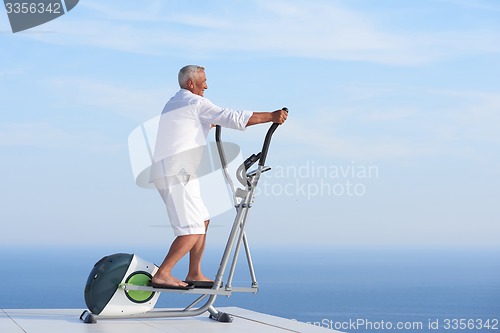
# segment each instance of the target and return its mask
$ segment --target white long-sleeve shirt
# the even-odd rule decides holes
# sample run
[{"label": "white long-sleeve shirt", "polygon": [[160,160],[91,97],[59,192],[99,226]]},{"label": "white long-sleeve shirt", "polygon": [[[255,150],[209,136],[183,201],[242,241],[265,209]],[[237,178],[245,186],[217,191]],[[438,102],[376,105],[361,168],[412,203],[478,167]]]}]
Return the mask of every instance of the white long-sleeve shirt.
[{"label": "white long-sleeve shirt", "polygon": [[195,173],[200,161],[203,147],[207,144],[206,138],[212,124],[234,129],[244,130],[253,112],[249,111],[240,111],[219,107],[206,98],[192,93],[186,89],[182,89],[166,103],[160,118],[154,154],[154,163],[151,170],[150,181],[158,178],[177,174],[182,170],[189,173]]}]

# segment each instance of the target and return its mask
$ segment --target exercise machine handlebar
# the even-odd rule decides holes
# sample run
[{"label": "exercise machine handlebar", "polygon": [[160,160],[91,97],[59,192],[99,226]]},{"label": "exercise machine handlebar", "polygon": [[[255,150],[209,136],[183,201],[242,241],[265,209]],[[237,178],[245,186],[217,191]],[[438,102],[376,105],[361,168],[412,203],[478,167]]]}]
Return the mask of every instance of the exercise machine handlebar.
[{"label": "exercise machine handlebar", "polygon": [[227,166],[227,161],[223,148],[221,144],[221,127],[220,125],[216,125],[216,132],[215,134],[217,146],[219,154],[221,160],[222,168],[226,168]]},{"label": "exercise machine handlebar", "polygon": [[[256,155],[254,154],[252,155],[244,162],[246,170],[258,160],[260,166],[264,166],[267,156],[272,136],[279,125],[278,123],[273,123],[267,132],[263,145],[261,152]],[[215,132],[216,141],[221,161],[223,169],[227,166],[227,161],[221,143],[221,126],[216,124],[216,134]],[[283,106],[282,110],[288,113],[288,108],[284,107]]]},{"label": "exercise machine handlebar", "polygon": [[[266,135],[262,149],[260,154],[259,165],[264,167],[267,156],[272,136],[279,125],[278,123],[273,123],[269,129]],[[288,108],[284,107],[283,106],[282,110],[288,113]]]}]

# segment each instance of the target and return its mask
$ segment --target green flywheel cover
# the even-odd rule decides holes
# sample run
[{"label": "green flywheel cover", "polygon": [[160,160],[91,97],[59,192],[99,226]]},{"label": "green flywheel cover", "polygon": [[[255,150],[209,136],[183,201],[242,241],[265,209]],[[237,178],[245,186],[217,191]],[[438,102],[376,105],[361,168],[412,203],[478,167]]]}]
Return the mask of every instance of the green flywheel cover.
[{"label": "green flywheel cover", "polygon": [[[132,301],[138,303],[143,303],[149,301],[154,296],[155,292],[146,291],[132,290],[128,290],[126,293],[127,297]],[[126,283],[139,286],[147,286],[152,277],[149,273],[145,272],[135,272],[127,278]]]}]

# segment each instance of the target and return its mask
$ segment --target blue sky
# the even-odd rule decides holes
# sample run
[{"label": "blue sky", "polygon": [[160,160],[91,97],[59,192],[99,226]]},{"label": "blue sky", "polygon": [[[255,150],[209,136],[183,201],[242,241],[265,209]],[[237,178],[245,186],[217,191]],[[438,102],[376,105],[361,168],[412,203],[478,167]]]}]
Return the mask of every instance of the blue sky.
[{"label": "blue sky", "polygon": [[[165,102],[178,90],[176,79],[179,68],[187,64],[205,65],[209,88],[204,95],[218,105],[247,110],[274,110],[286,105],[290,110],[290,120],[276,132],[267,162],[275,168],[267,174],[251,215],[249,238],[259,245],[327,246],[498,247],[500,230],[500,155],[500,4],[496,1],[437,0],[433,1],[142,1],[138,2],[85,0],[63,17],[22,33],[11,34],[6,12],[0,9],[0,170],[1,244],[113,244],[133,246],[167,243],[173,238],[161,199],[156,192],[135,186],[128,157],[127,138],[135,127],[159,114]],[[240,132],[224,131],[225,138],[240,145],[245,155],[258,151],[267,125]],[[212,219],[211,242],[221,243],[233,218],[231,212]]]}]

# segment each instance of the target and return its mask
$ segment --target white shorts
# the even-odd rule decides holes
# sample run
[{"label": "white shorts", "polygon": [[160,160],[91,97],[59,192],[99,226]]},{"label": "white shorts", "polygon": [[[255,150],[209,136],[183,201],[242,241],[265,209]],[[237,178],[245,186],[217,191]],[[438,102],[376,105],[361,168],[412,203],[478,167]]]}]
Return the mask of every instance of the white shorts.
[{"label": "white shorts", "polygon": [[155,185],[161,196],[166,206],[168,214],[175,236],[179,236],[195,234],[205,234],[205,221],[209,219],[209,212],[201,197],[200,184],[198,178],[193,177],[188,174],[179,174],[179,175],[160,178],[155,180]]}]

